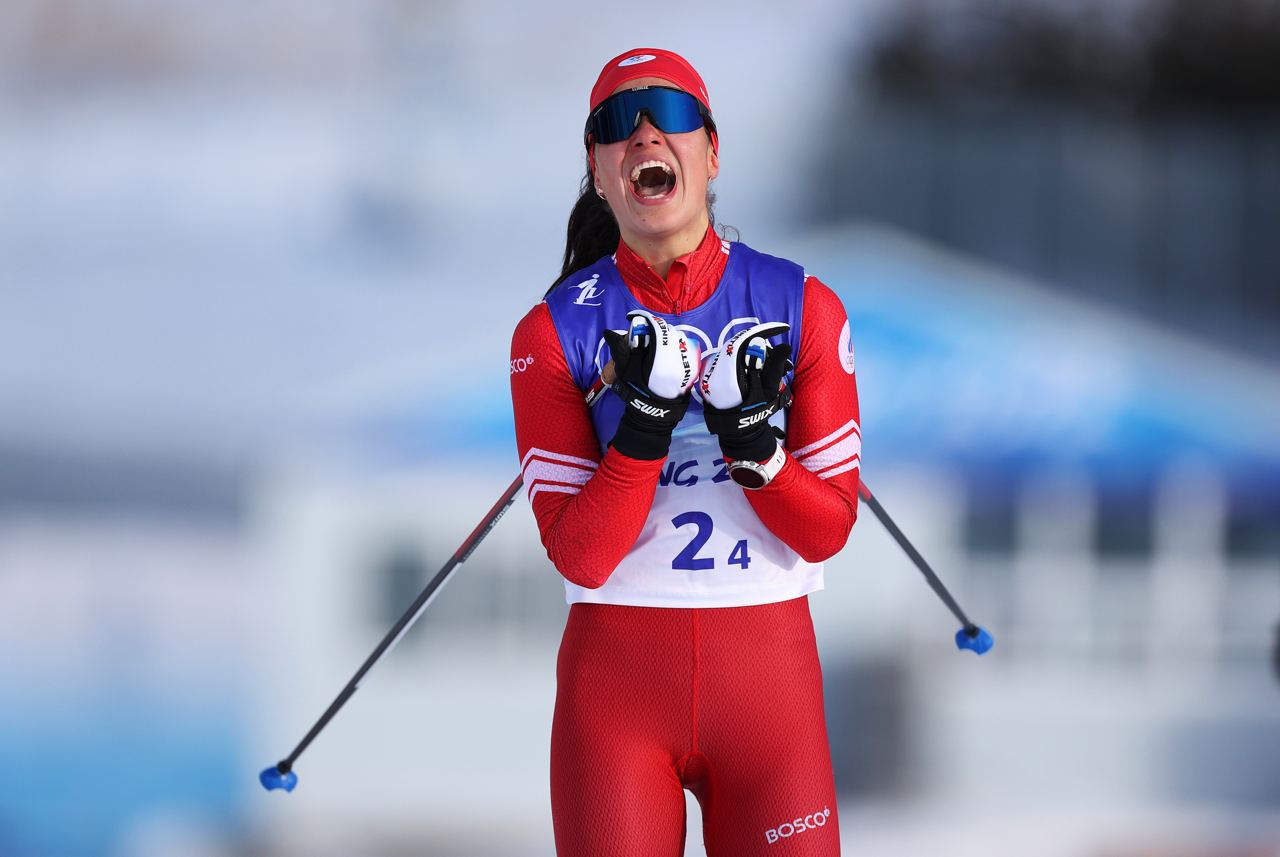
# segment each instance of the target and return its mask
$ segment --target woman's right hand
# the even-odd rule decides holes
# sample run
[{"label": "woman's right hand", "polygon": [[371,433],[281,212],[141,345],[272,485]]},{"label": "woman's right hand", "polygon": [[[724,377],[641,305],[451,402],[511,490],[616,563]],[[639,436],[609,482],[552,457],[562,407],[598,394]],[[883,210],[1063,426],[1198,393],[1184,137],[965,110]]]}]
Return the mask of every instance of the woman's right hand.
[{"label": "woman's right hand", "polygon": [[603,334],[612,355],[612,381],[602,375],[626,406],[611,445],[629,457],[644,460],[656,460],[666,456],[670,448],[671,433],[683,417],[688,406],[690,389],[695,379],[700,362],[700,351],[697,345],[688,341],[682,332],[655,315],[642,310],[635,310],[628,314],[629,325],[626,334],[608,329]]}]

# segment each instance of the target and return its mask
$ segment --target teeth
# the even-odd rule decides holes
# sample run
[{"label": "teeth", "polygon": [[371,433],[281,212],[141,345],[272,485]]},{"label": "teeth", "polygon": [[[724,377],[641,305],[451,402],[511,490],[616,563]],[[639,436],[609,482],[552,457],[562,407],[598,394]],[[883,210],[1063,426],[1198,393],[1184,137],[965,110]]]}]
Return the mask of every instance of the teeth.
[{"label": "teeth", "polygon": [[640,173],[645,169],[653,167],[661,168],[668,176],[674,176],[674,172],[670,166],[663,162],[658,160],[648,160],[633,167],[630,176],[630,181],[638,181]]}]

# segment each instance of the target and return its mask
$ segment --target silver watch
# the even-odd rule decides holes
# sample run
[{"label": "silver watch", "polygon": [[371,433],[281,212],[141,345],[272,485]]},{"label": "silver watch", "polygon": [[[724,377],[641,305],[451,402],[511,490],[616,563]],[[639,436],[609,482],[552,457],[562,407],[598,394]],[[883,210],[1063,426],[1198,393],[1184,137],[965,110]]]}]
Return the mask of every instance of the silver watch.
[{"label": "silver watch", "polygon": [[731,463],[728,468],[728,474],[733,481],[745,489],[757,490],[769,484],[786,463],[787,456],[785,451],[780,444],[772,456],[764,462],[758,462],[746,460],[738,460]]}]

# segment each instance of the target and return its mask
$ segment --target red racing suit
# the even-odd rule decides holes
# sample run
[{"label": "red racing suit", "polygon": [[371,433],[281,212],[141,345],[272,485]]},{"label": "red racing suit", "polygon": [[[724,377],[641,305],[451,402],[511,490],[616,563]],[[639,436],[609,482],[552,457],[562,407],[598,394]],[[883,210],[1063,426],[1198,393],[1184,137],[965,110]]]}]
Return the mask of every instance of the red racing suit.
[{"label": "red racing suit", "polygon": [[[552,739],[552,802],[558,854],[564,857],[680,855],[684,837],[684,787],[694,792],[702,808],[709,857],[742,857],[755,854],[832,855],[839,852],[836,806],[822,704],[821,676],[806,597],[732,607],[647,607],[613,603],[573,603],[559,654],[557,702]],[[632,460],[611,447],[603,453],[581,390],[571,376],[552,316],[545,303],[536,306],[519,322],[512,340],[511,377],[518,452],[541,538],[551,561],[568,581],[589,589],[599,588],[634,545],[647,519],[664,462]],[[843,548],[856,516],[860,452],[857,396],[847,317],[839,298],[815,277],[806,277],[786,440],[787,462],[766,488],[744,493],[763,525],[807,562],[820,563]],[[728,258],[710,227],[698,249],[674,262],[665,279],[621,242],[614,261],[626,287],[645,309],[677,315],[697,307],[716,290]]]}]

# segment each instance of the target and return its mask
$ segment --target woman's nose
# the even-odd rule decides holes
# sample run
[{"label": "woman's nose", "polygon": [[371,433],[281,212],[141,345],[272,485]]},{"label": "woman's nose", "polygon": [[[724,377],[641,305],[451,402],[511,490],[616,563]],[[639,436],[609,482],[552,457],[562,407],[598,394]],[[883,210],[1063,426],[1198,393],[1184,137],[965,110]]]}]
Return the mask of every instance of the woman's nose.
[{"label": "woman's nose", "polygon": [[630,140],[632,144],[638,147],[651,143],[659,143],[661,138],[661,131],[651,121],[647,114],[641,114]]}]

